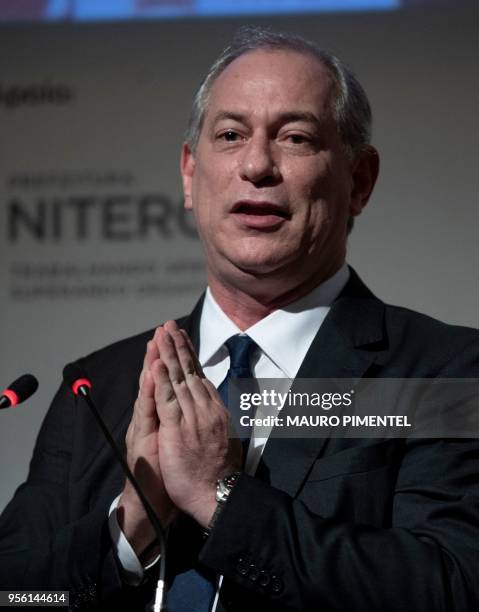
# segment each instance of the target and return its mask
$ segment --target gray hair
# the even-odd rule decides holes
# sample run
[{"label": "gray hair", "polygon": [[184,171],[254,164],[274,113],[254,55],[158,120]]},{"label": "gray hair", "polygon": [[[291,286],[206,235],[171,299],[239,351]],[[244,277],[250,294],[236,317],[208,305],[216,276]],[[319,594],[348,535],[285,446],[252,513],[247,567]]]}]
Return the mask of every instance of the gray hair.
[{"label": "gray hair", "polygon": [[351,70],[334,55],[300,36],[289,34],[272,32],[263,28],[247,26],[239,29],[234,37],[232,42],[221,54],[213,64],[200,86],[195,96],[185,137],[186,141],[194,154],[198,143],[213,84],[226,67],[239,57],[249,52],[261,49],[283,51],[292,51],[313,56],[328,70],[333,82],[333,110],[339,134],[348,156],[353,158],[370,143],[372,117],[369,101],[363,88]]}]

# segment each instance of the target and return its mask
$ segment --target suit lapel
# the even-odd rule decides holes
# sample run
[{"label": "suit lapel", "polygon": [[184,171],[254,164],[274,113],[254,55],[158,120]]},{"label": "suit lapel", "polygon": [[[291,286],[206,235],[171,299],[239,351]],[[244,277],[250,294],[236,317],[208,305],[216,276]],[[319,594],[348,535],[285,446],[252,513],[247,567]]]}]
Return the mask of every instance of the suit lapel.
[{"label": "suit lapel", "polygon": [[199,338],[200,334],[200,324],[201,314],[204,302],[205,294],[203,293],[190,315],[176,321],[179,327],[185,329],[189,336],[195,349],[197,356],[199,353],[199,346],[200,342]]},{"label": "suit lapel", "polygon": [[[387,340],[384,328],[384,304],[367,289],[352,268],[350,279],[331,309],[313,341],[296,378],[333,378],[341,386],[341,379],[348,378],[348,389],[352,380],[357,381],[368,373],[373,376],[374,364],[380,364],[382,352],[386,347]],[[293,496],[297,493],[307,476],[312,464],[325,450],[328,438],[278,438],[273,435],[268,441],[258,468],[256,476]]]}]

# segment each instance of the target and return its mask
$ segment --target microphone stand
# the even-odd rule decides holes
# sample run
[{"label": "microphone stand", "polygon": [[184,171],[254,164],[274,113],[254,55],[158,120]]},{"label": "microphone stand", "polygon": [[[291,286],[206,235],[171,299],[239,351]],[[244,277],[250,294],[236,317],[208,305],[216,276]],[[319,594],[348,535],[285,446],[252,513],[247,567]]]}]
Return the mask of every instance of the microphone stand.
[{"label": "microphone stand", "polygon": [[153,608],[153,612],[163,612],[167,611],[165,597],[166,593],[165,580],[166,552],[166,544],[163,529],[157,516],[145,496],[136,479],[130,469],[127,462],[119,450],[117,445],[110,433],[89,394],[89,387],[84,384],[78,385],[78,394],[84,398],[121,466],[126,476],[134,488],[157,535],[160,551],[160,558],[159,562],[160,566]]}]

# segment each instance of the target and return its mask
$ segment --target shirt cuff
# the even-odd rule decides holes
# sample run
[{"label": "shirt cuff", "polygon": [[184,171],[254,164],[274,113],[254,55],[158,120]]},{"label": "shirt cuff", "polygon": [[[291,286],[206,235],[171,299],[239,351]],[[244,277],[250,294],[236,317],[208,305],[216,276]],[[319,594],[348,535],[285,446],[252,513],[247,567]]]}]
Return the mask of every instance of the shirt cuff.
[{"label": "shirt cuff", "polygon": [[145,570],[149,569],[159,561],[160,554],[147,566],[143,567],[129,542],[123,533],[118,523],[116,511],[121,494],[113,500],[109,510],[108,521],[110,536],[118,559],[122,569],[123,578],[126,584],[133,586],[137,586],[141,584],[144,578]]}]

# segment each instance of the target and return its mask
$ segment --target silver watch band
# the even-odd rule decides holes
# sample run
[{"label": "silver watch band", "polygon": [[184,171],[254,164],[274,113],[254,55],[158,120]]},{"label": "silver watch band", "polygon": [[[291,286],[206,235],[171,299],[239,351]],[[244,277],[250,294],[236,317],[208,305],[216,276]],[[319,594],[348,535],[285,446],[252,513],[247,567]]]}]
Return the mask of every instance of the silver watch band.
[{"label": "silver watch band", "polygon": [[233,472],[218,480],[216,484],[216,499],[217,505],[212,517],[207,527],[203,531],[203,536],[208,537],[212,530],[216,522],[218,517],[227,501],[230,494],[241,474],[241,472]]}]

